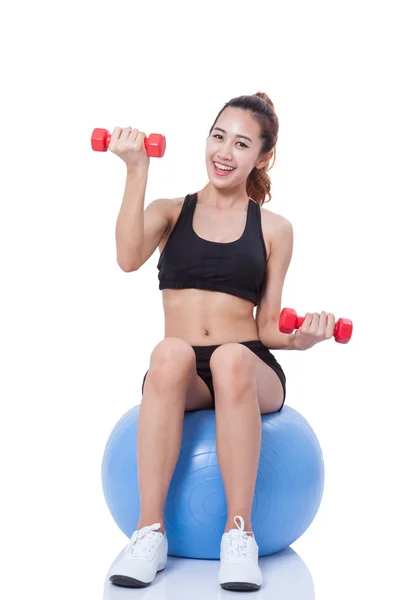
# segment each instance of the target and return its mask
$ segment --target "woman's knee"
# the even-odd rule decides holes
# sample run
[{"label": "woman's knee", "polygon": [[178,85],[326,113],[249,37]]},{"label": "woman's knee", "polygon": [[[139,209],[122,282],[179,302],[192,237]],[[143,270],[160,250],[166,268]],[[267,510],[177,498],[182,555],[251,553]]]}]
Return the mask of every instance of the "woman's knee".
[{"label": "woman's knee", "polygon": [[196,363],[196,357],[193,349],[189,343],[180,338],[169,337],[164,339],[154,348],[150,358],[150,364],[148,376],[151,376],[154,383],[163,386],[174,385],[176,382],[186,378],[190,380],[195,369]]},{"label": "woman's knee", "polygon": [[214,383],[223,382],[224,386],[229,385],[239,393],[247,389],[250,381],[255,380],[255,367],[253,355],[249,349],[243,345],[236,343],[229,343],[219,346],[213,353],[210,360],[210,369],[212,373]]}]

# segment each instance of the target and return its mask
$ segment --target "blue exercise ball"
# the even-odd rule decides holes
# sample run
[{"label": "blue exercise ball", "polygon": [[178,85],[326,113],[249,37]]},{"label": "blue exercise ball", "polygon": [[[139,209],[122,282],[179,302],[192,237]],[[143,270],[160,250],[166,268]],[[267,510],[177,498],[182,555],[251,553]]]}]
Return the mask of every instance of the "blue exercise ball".
[{"label": "blue exercise ball", "polygon": [[[321,502],[324,484],[324,466],[322,454],[316,435],[306,420],[294,409],[285,405],[280,412],[262,416],[262,439],[259,466],[252,509],[252,522],[254,534],[259,547],[259,556],[269,555],[288,547],[304,533],[314,519]],[[204,559],[219,559],[221,537],[225,528],[227,516],[227,507],[224,488],[216,451],[216,422],[214,409],[185,412],[181,450],[169,489],[165,506],[165,526],[169,544],[169,556]],[[116,424],[107,442],[102,463],[102,482],[105,499],[112,515],[119,528],[130,538],[136,527],[140,514],[140,502],[138,484],[136,447],[139,406],[132,407]]]}]

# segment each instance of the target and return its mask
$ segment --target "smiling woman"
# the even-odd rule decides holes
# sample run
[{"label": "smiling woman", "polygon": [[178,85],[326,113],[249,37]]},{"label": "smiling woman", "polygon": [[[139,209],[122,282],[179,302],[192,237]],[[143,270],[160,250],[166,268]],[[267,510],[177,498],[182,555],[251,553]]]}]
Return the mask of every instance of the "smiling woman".
[{"label": "smiling woman", "polygon": [[[266,194],[269,202],[271,198],[271,180],[267,173],[272,167],[275,161],[279,127],[279,120],[274,110],[274,106],[270,98],[265,94],[260,92],[254,95],[234,98],[227,103],[218,114],[209,132],[212,139],[217,140],[222,144],[230,135],[227,130],[222,127],[223,121],[222,115],[228,119],[235,118],[235,112],[228,109],[238,109],[242,112],[246,111],[253,121],[246,122],[246,132],[253,131],[251,137],[240,131],[231,132],[236,142],[236,147],[251,150],[245,154],[246,158],[241,166],[247,168],[255,156],[265,160],[256,162],[247,176],[246,188],[247,194],[262,206],[265,201]],[[219,176],[226,176],[224,166],[229,168],[229,172],[238,167],[222,160],[215,164],[214,172]],[[261,150],[259,145],[261,139]]]},{"label": "smiling woman", "polygon": [[[279,125],[273,105],[268,96],[261,93],[233,98],[219,112],[207,136],[205,155],[209,183],[198,192],[170,200],[158,199],[145,209],[142,228],[130,229],[125,225],[135,212],[125,205],[117,225],[120,240],[142,239],[140,253],[127,258],[125,264],[135,264],[135,271],[146,262],[158,245],[160,254],[157,266],[165,316],[165,336],[153,350],[143,382],[137,445],[141,515],[134,534],[133,543],[140,538],[148,551],[154,553],[150,573],[137,562],[120,562],[113,567],[114,582],[119,579],[132,586],[151,581],[165,561],[166,547],[164,520],[164,505],[181,446],[182,422],[185,412],[211,408],[216,411],[217,454],[227,498],[228,512],[223,542],[226,551],[233,535],[248,548],[247,562],[240,556],[235,557],[242,568],[246,589],[259,589],[261,576],[257,561],[257,544],[252,534],[251,511],[260,453],[261,415],[282,411],[286,393],[286,378],[282,368],[268,348],[269,334],[276,348],[292,349],[294,337],[274,331],[281,308],[282,287],[292,254],[292,227],[287,219],[262,207],[271,197],[271,182],[267,173],[275,156]],[[221,585],[238,585],[229,578],[235,576],[222,566]],[[144,189],[147,170],[141,179],[135,179],[131,190]],[[239,515],[247,532],[236,530]],[[127,257],[127,248],[120,243],[119,255]],[[252,313],[257,305],[257,317]]]}]

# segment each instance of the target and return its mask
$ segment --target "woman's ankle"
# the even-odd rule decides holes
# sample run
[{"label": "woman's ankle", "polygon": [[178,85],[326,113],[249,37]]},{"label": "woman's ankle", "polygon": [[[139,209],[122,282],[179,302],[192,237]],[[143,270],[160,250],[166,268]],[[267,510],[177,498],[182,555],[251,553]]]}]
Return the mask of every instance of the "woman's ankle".
[{"label": "woman's ankle", "polygon": [[138,523],[136,527],[136,531],[146,526],[149,526],[155,523],[160,523],[161,526],[156,530],[160,532],[165,533],[165,528],[164,523],[160,520],[147,520],[141,519]]}]

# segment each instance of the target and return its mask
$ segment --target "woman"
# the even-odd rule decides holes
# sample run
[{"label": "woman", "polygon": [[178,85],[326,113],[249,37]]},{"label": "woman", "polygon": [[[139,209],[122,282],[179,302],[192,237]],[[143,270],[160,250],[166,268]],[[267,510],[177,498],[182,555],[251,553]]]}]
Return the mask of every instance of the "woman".
[{"label": "woman", "polygon": [[112,568],[109,579],[115,584],[135,587],[148,585],[165,566],[168,546],[164,524],[164,504],[181,446],[184,411],[216,409],[217,453],[229,510],[221,545],[219,584],[227,590],[249,590],[261,588],[262,576],[258,563],[258,546],[252,532],[251,512],[259,461],[261,438],[261,415],[281,411],[285,398],[285,374],[269,349],[306,349],[333,335],[335,319],[332,313],[307,314],[303,325],[292,335],[281,334],[278,328],[283,284],[291,258],[293,245],[292,224],[285,218],[262,207],[272,184],[267,173],[275,156],[279,124],[272,102],[265,93],[231,99],[222,109],[210,130],[206,145],[206,164],[209,181],[200,192],[172,200],[157,199],[143,211],[149,161],[144,145],[145,134],[130,128],[114,130],[108,148],[126,162],[128,168],[126,188],[116,227],[117,257],[119,266],[126,272],[135,271],[146,262],[158,245],[161,254],[157,265],[165,315],[165,337],[153,350],[148,371],[143,380],[143,396],[139,416],[137,451],[141,512],[140,519],[123,556]]}]

